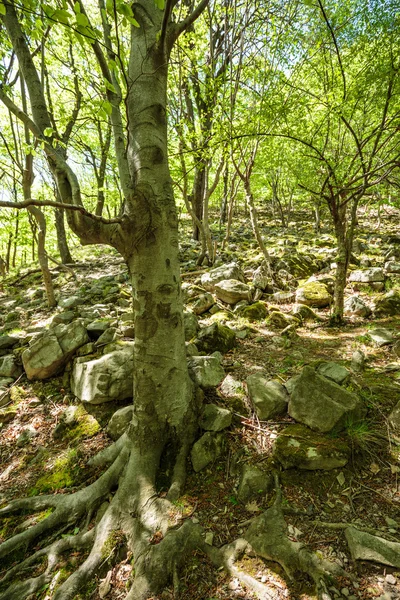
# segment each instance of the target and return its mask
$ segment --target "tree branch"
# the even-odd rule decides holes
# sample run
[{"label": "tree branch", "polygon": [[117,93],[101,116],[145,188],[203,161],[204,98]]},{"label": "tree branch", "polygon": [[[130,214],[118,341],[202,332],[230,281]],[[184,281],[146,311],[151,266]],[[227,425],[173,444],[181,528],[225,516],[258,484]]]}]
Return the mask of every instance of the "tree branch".
[{"label": "tree branch", "polygon": [[92,214],[81,206],[77,206],[72,204],[65,204],[61,202],[51,201],[42,201],[31,199],[21,202],[0,201],[0,207],[9,208],[24,209],[33,206],[43,207],[48,206],[58,208],[65,210],[71,210],[76,211],[85,216],[95,221],[107,224],[120,223],[124,220],[121,218],[107,219],[103,217]]},{"label": "tree branch", "polygon": [[182,21],[176,25],[174,33],[174,41],[195,22],[205,9],[209,3],[209,0],[201,0],[195,9]]}]

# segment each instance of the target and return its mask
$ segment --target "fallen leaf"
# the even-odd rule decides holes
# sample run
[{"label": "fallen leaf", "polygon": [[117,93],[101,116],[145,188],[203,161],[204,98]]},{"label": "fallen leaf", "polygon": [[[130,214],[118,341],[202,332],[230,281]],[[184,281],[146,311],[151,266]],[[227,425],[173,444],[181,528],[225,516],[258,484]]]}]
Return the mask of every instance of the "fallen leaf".
[{"label": "fallen leaf", "polygon": [[253,501],[248,503],[247,503],[245,507],[248,512],[250,512],[254,513],[259,511],[260,509],[255,501]]},{"label": "fallen leaf", "polygon": [[370,471],[375,474],[379,473],[381,469],[380,468],[374,461],[370,466]]},{"label": "fallen leaf", "polygon": [[343,486],[345,482],[345,477],[343,473],[344,472],[339,472],[341,473],[337,476],[337,480],[340,485]]}]

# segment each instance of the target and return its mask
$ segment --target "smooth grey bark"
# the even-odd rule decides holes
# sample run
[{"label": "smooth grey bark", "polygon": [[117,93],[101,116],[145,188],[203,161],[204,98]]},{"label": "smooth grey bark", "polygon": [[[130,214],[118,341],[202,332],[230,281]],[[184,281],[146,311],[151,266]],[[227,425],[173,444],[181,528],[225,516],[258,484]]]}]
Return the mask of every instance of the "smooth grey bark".
[{"label": "smooth grey bark", "polygon": [[57,237],[57,243],[61,261],[62,264],[69,264],[73,263],[73,259],[69,249],[66,233],[65,226],[64,218],[64,214],[63,210],[56,208],[54,212],[55,220],[55,225]]}]

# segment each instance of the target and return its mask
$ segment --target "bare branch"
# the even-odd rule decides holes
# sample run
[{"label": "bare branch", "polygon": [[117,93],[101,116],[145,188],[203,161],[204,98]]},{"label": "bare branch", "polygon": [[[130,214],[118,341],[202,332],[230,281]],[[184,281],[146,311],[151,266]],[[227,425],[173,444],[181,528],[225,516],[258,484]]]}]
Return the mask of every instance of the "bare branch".
[{"label": "bare branch", "polygon": [[0,207],[22,209],[32,206],[44,207],[47,206],[58,208],[65,210],[71,210],[76,211],[85,216],[96,221],[107,224],[120,223],[124,220],[120,218],[109,219],[93,214],[88,211],[81,206],[53,201],[41,201],[30,199],[23,202],[16,202],[0,201]]}]

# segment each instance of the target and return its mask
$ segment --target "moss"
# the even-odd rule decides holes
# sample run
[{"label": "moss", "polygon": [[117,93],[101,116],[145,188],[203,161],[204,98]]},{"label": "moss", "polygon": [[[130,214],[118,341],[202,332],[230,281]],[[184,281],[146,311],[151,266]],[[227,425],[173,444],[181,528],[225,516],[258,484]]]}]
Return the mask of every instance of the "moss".
[{"label": "moss", "polygon": [[13,404],[16,405],[27,398],[28,394],[23,387],[19,386],[15,386],[10,388],[9,393]]},{"label": "moss", "polygon": [[102,557],[106,560],[112,556],[121,546],[125,544],[126,539],[123,531],[119,530],[115,530],[110,533],[103,546],[102,551]]},{"label": "moss", "polygon": [[75,422],[72,427],[68,429],[65,435],[67,439],[76,441],[77,440],[83,438],[91,437],[95,435],[100,431],[101,427],[97,420],[93,416],[88,414],[83,405],[79,405],[75,413]]},{"label": "moss", "polygon": [[33,487],[28,491],[28,495],[33,496],[73,486],[76,482],[78,477],[78,454],[76,450],[71,449],[63,456],[56,460],[53,467],[50,472],[43,475],[38,479],[34,487]]}]

